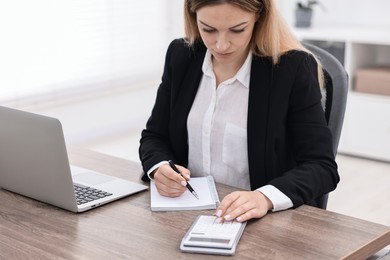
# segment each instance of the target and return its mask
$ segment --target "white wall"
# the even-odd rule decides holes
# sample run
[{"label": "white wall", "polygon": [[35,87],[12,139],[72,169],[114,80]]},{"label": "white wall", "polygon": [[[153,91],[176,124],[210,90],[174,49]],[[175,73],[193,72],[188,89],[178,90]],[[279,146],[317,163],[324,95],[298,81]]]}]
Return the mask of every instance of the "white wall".
[{"label": "white wall", "polygon": [[[163,0],[166,2],[161,4],[160,17],[154,15],[154,19],[160,18],[164,21],[154,21],[157,25],[155,29],[151,30],[147,23],[142,23],[156,13],[151,8],[148,14],[142,10],[140,16],[145,16],[140,21],[138,16],[130,17],[128,21],[134,28],[127,33],[136,37],[138,42],[145,48],[134,48],[133,53],[142,56],[142,60],[133,58],[131,60],[136,66],[143,62],[150,63],[154,61],[149,67],[141,67],[142,71],[141,76],[129,74],[129,80],[119,86],[115,86],[115,82],[99,82],[93,86],[88,85],[73,89],[60,91],[50,94],[37,94],[35,89],[31,90],[34,95],[19,99],[8,99],[4,101],[2,93],[4,89],[1,79],[2,75],[0,73],[0,105],[7,106],[58,118],[62,122],[67,142],[71,144],[82,144],[129,132],[135,132],[139,135],[147,120],[154,102],[156,92],[162,73],[165,53],[169,43],[173,39],[183,36],[183,10],[184,0]],[[157,43],[159,49],[150,50],[150,41]],[[134,9],[141,4],[134,2]],[[92,2],[81,1],[94,6]],[[101,84],[105,87],[98,88],[97,84]],[[0,24],[0,29],[7,25]],[[0,40],[0,47],[3,46]],[[0,69],[2,64],[0,59]],[[119,40],[120,45],[123,41]],[[143,37],[146,33],[147,37]]]},{"label": "white wall", "polygon": [[[373,0],[367,1],[345,0],[321,0],[321,2],[326,8],[325,12],[320,6],[316,6],[313,18],[313,27],[329,27],[333,26],[374,28],[379,27],[384,28],[388,28],[390,33],[390,20],[389,16],[390,6],[390,0]],[[289,24],[294,24],[294,12],[297,1],[287,0],[277,0],[280,6],[282,12]]]}]

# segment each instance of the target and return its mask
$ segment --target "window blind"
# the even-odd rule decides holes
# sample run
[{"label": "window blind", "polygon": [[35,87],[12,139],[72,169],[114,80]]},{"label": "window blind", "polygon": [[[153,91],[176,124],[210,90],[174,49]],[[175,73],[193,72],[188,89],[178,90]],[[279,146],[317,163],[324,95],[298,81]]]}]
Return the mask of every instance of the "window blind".
[{"label": "window blind", "polygon": [[113,87],[135,78],[145,76],[154,69],[162,69],[167,42],[171,37],[169,31],[171,27],[169,23],[171,14],[167,5],[178,4],[177,1],[162,0],[156,1],[101,0],[14,0],[0,2],[0,100],[22,98],[29,95],[36,95],[42,93],[55,94],[64,89],[75,89],[87,87]]}]

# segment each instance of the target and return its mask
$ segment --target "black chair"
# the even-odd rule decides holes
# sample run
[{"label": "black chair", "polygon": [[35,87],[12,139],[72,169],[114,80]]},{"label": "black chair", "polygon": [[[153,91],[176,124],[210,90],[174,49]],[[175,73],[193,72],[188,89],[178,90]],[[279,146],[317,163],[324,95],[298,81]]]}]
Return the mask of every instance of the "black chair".
[{"label": "black chair", "polygon": [[[346,106],[348,87],[348,76],[342,64],[331,54],[325,50],[312,44],[303,42],[304,47],[318,57],[323,67],[325,79],[325,86],[323,94],[323,105],[327,122],[333,136],[333,151],[335,156],[336,156],[342,128]],[[325,194],[316,200],[318,207],[325,209],[327,208],[328,194]]]}]

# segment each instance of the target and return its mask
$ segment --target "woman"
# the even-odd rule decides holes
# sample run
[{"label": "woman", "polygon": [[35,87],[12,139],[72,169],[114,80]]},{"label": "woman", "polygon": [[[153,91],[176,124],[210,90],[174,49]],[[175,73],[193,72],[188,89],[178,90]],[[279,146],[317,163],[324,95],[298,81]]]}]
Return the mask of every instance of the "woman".
[{"label": "woman", "polygon": [[[160,194],[172,197],[180,196],[186,189],[185,185],[190,176],[213,175],[216,181],[247,190],[233,192],[222,200],[216,212],[218,222],[235,219],[241,221],[263,217],[269,210],[278,211],[306,204],[316,206],[315,199],[335,189],[339,179],[332,149],[332,138],[325,119],[321,103],[319,68],[315,59],[291,34],[276,9],[274,0],[185,0],[185,19],[186,39],[173,40],[168,49],[161,84],[158,90],[156,102],[140,141],[140,157],[145,173],[143,180],[153,179]],[[170,159],[174,161],[184,177],[175,173],[167,163]]]}]

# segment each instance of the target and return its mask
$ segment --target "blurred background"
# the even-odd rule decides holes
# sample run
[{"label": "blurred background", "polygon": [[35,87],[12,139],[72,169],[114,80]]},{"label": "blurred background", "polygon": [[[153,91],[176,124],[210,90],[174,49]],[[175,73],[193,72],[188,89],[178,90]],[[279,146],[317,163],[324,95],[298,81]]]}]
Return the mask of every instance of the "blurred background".
[{"label": "blurred background", "polygon": [[[14,0],[10,1],[0,0],[0,105],[51,116],[61,120],[68,145],[74,145],[139,162],[138,149],[140,134],[151,111],[162,72],[166,48],[172,39],[183,36],[183,0],[128,1],[124,0]],[[350,77],[350,87],[346,115],[337,159],[341,180],[337,190],[330,194],[328,209],[390,226],[390,109],[390,20],[388,16],[390,1],[386,0],[356,1],[350,0],[295,1],[291,0],[276,0],[281,12],[299,40],[312,42],[334,54],[344,65]],[[310,20],[302,20],[308,8],[312,10]]]}]

